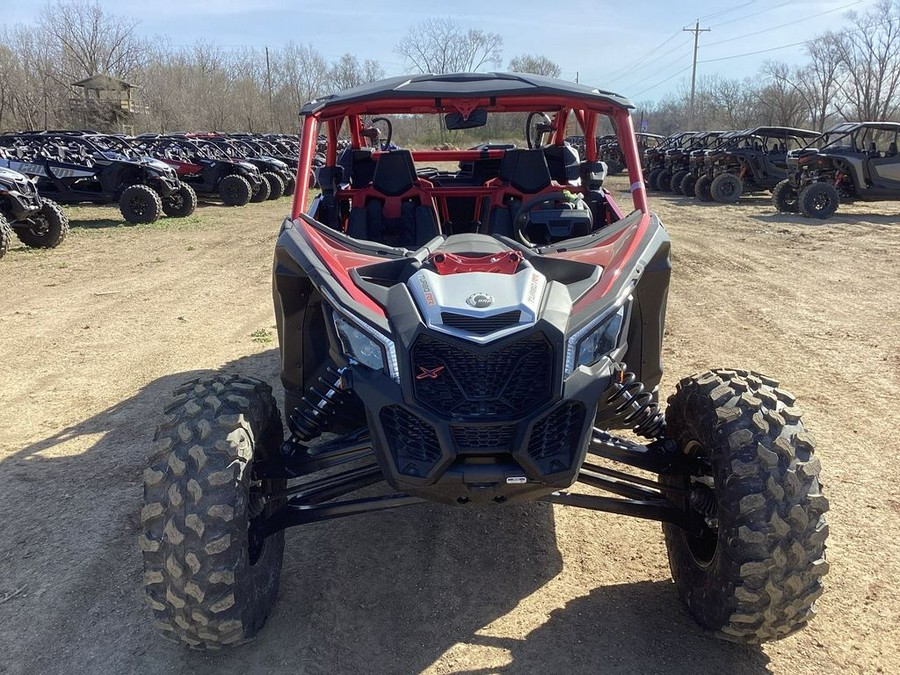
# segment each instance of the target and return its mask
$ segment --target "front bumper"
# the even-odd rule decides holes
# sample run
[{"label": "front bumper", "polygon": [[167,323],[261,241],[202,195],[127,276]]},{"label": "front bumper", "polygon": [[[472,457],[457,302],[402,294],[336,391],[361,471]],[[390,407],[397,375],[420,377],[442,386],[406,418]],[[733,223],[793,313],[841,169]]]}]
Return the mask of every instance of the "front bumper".
[{"label": "front bumper", "polygon": [[[443,343],[458,354],[440,362],[447,385],[436,394],[430,380],[410,381],[409,372],[401,372],[402,387],[385,374],[357,366],[352,370],[352,388],[364,404],[376,456],[389,484],[405,493],[447,503],[502,502],[533,499],[573,484],[584,460],[599,400],[612,381],[612,363],[604,358],[593,369],[579,369],[563,383],[561,379],[563,348],[539,322],[536,328],[483,347],[422,330],[416,339]],[[546,364],[547,379],[527,354],[516,363],[518,345],[538,343],[545,339],[554,362]],[[509,364],[515,379],[496,386],[491,381],[501,363]],[[401,359],[401,371],[410,371],[415,359],[415,347]],[[456,382],[480,369],[482,377],[465,380],[460,388]],[[468,368],[458,360],[470,361]]]}]

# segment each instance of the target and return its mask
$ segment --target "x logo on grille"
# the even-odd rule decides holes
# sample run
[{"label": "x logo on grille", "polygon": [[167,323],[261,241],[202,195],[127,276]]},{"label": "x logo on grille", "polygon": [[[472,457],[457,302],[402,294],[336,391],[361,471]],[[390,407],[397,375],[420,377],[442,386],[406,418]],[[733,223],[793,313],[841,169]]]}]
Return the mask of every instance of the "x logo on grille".
[{"label": "x logo on grille", "polygon": [[433,368],[429,368],[424,366],[418,366],[420,371],[416,376],[416,380],[431,379],[436,379],[445,368],[442,364]]}]

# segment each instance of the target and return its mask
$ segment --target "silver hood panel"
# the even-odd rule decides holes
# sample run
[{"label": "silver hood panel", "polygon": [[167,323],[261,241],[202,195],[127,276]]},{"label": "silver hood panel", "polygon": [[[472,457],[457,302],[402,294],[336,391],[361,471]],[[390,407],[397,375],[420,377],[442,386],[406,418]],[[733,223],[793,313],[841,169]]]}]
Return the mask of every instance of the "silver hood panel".
[{"label": "silver hood panel", "polygon": [[[481,344],[488,343],[532,326],[536,321],[547,284],[546,278],[528,265],[515,274],[471,272],[441,275],[426,269],[421,269],[410,277],[407,284],[427,326],[433,330]],[[442,313],[450,313],[477,320],[495,317],[514,311],[520,312],[517,322],[486,334],[479,334],[444,324]]]}]

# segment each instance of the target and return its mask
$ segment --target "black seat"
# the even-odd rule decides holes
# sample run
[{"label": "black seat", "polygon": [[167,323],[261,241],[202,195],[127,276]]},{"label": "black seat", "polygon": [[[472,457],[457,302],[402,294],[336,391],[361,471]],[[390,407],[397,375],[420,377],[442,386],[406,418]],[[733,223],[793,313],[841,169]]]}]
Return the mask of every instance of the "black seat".
[{"label": "black seat", "polygon": [[355,197],[351,206],[347,234],[352,237],[399,247],[418,248],[440,234],[435,207],[429,189],[431,185],[417,176],[411,152],[407,150],[396,150],[382,153],[376,163],[370,187]]},{"label": "black seat", "polygon": [[416,185],[418,180],[411,152],[407,150],[395,150],[382,154],[375,164],[374,173],[371,183],[374,189],[381,194],[395,197],[406,193]]},{"label": "black seat", "polygon": [[519,192],[528,194],[540,192],[551,184],[551,176],[546,157],[543,150],[539,149],[517,149],[507,150],[503,156],[499,172],[499,177],[502,182],[511,186]]},{"label": "black seat", "polygon": [[513,222],[523,203],[528,197],[542,192],[553,183],[544,149],[536,149],[511,149],[505,151],[501,163],[498,178],[502,185],[498,190],[495,199],[485,204],[483,220],[485,233],[493,235],[514,236]]},{"label": "black seat", "polygon": [[897,156],[898,152],[898,147],[897,142],[890,142],[886,156],[887,157],[893,157]]},{"label": "black seat", "polygon": [[564,184],[578,179],[580,171],[580,159],[577,150],[568,144],[563,145],[553,145],[545,147],[543,150],[547,163],[551,178],[560,184]]},{"label": "black seat", "polygon": [[374,150],[370,148],[354,149],[348,146],[341,154],[337,164],[343,167],[343,179],[349,182],[351,188],[359,188],[366,187],[372,182],[377,162],[374,157]]}]

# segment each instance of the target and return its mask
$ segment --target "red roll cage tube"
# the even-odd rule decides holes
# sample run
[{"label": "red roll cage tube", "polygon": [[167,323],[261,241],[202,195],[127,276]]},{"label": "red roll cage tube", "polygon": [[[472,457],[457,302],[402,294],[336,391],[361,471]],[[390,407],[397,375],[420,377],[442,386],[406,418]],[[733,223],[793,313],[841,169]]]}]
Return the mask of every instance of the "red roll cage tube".
[{"label": "red roll cage tube", "polygon": [[[316,148],[320,123],[324,123],[327,137],[326,165],[333,166],[336,162],[336,150],[339,131],[346,120],[351,140],[351,147],[362,148],[362,116],[376,114],[439,114],[456,110],[465,114],[476,106],[483,106],[490,112],[531,112],[536,110],[556,113],[552,135],[552,144],[563,145],[567,119],[572,113],[587,139],[595,137],[600,114],[611,118],[623,153],[631,182],[630,189],[634,208],[642,214],[631,226],[597,242],[593,248],[552,253],[546,255],[578,260],[603,267],[604,271],[599,282],[572,307],[577,314],[605,295],[639,249],[640,243],[650,224],[650,215],[632,119],[627,108],[603,102],[557,96],[491,97],[482,101],[444,98],[439,108],[435,99],[386,99],[326,107],[303,118],[297,174],[297,189],[293,199],[292,219],[302,235],[336,276],[352,298],[375,313],[384,315],[382,308],[353,283],[349,275],[351,269],[379,259],[372,256],[350,252],[339,242],[307,224],[299,216],[307,210],[308,190],[299,186],[306,186]],[[502,157],[503,150],[478,151],[466,150],[412,150],[413,161],[463,161],[489,157]],[[432,188],[436,196],[473,196],[479,199],[488,198],[496,186]],[[596,161],[597,151],[595,143],[585,143],[586,161]],[[622,214],[611,198],[610,203],[621,219]]]}]

